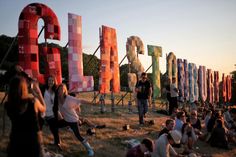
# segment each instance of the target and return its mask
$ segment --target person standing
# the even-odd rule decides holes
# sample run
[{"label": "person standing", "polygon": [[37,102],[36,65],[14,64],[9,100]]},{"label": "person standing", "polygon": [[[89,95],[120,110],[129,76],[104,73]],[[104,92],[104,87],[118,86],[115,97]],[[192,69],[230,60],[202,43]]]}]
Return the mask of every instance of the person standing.
[{"label": "person standing", "polygon": [[45,87],[44,95],[44,99],[46,104],[46,109],[45,116],[44,118],[49,126],[50,130],[53,135],[54,139],[54,143],[61,151],[62,149],[60,145],[60,141],[58,133],[57,120],[59,119],[56,119],[53,112],[53,108],[55,96],[55,94],[57,87],[57,82],[55,77],[53,76],[49,76],[47,79]]},{"label": "person standing", "polygon": [[145,114],[148,112],[148,98],[149,100],[152,92],[152,90],[151,85],[148,79],[147,80],[147,75],[144,71],[141,75],[141,80],[140,80],[136,83],[136,87],[135,90],[137,93],[137,102],[139,117],[139,124],[143,125],[144,123]]},{"label": "person standing", "polygon": [[44,113],[46,110],[45,104],[40,90],[37,82],[33,82],[33,87],[30,92],[34,95],[33,96],[29,93],[27,79],[21,76],[15,76],[10,82],[9,88],[8,99],[5,105],[5,108],[9,117],[11,121],[11,126],[10,141],[8,147],[8,157],[24,156],[37,157],[43,157],[42,150],[42,136],[39,125],[39,112]]},{"label": "person standing", "polygon": [[[58,117],[58,112],[59,110],[62,116],[64,118],[60,120],[59,119],[57,124],[58,128],[62,128],[68,126],[72,129],[73,132],[76,137],[83,145],[86,149],[88,153],[88,156],[93,156],[94,154],[94,152],[87,140],[82,137],[80,133],[79,127],[78,125],[79,117],[76,111],[81,109],[80,108],[81,103],[84,100],[78,99],[77,98],[69,95],[68,94],[67,88],[65,84],[60,84],[58,87],[55,97],[55,100],[53,109],[55,117]],[[85,101],[84,102],[88,102],[86,101]]]},{"label": "person standing", "polygon": [[176,79],[174,76],[172,79],[172,83],[170,85],[170,96],[171,96],[169,108],[169,115],[171,115],[173,111],[174,108],[178,108],[177,97],[178,99],[178,90],[176,84]]},{"label": "person standing", "polygon": [[[170,93],[170,79],[168,77],[166,82],[166,85],[165,85],[166,98],[168,102],[168,105],[170,110],[170,102],[171,102],[171,93]],[[171,113],[169,112],[169,113]],[[169,114],[169,115],[171,115]]]}]

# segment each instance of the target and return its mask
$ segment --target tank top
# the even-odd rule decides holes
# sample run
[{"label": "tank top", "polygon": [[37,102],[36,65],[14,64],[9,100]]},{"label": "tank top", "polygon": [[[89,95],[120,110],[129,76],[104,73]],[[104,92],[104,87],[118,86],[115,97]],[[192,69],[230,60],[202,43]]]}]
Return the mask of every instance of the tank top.
[{"label": "tank top", "polygon": [[12,127],[11,126],[10,140],[8,148],[8,157],[22,156],[39,157],[41,156],[41,135],[39,127],[38,116],[35,111],[34,106],[34,99],[28,99],[21,103],[25,106],[23,111],[18,110],[15,108],[11,108],[6,106],[7,113],[11,121]]}]

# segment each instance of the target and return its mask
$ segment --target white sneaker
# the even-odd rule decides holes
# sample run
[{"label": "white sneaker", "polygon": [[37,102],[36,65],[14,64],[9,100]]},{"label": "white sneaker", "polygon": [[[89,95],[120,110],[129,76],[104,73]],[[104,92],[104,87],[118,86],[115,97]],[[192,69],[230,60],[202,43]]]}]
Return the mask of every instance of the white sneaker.
[{"label": "white sneaker", "polygon": [[91,149],[89,149],[88,152],[88,156],[90,157],[94,156],[94,151]]}]

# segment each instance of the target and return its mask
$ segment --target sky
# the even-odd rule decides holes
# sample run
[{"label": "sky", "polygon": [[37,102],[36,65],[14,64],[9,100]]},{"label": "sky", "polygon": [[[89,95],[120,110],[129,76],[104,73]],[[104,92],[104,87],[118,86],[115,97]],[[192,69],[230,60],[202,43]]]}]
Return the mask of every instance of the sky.
[{"label": "sky", "polygon": [[[148,56],[147,45],[154,45],[162,47],[162,56],[160,59],[160,69],[162,73],[166,73],[166,54],[173,52],[176,56],[176,58],[187,59],[189,63],[194,63],[198,66],[203,65],[210,69],[220,72],[220,78],[222,73],[228,74],[236,69],[236,16],[236,0],[66,0],[40,0],[36,1],[28,0],[0,0],[0,35],[3,34],[10,36],[16,36],[18,29],[18,19],[20,14],[24,7],[31,3],[36,2],[43,3],[52,9],[57,16],[61,27],[61,41],[49,41],[65,46],[68,41],[68,12],[82,16],[82,35],[83,53],[92,54],[99,45],[99,28],[103,25],[115,28],[117,33],[117,37],[119,61],[126,55],[126,44],[127,38],[134,35],[140,37],[143,42],[145,47],[145,54],[138,57],[146,70],[151,64],[151,56]],[[43,25],[43,21],[39,19],[38,26],[38,31]],[[41,34],[39,42],[44,41]],[[100,52],[95,55],[100,59]],[[127,58],[123,63],[128,63]]]}]

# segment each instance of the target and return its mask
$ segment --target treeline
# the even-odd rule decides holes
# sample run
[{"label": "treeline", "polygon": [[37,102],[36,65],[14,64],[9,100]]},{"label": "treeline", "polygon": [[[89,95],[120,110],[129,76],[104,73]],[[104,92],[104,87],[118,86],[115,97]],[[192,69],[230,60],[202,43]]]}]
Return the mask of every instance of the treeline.
[{"label": "treeline", "polygon": [[[100,59],[99,59],[95,56],[83,53],[83,57],[84,75],[87,76],[93,76],[95,84],[94,85],[96,91],[98,89],[99,77]],[[68,80],[68,48],[61,47],[60,45],[52,43],[47,43],[48,48],[49,47],[56,47],[60,50],[61,54],[61,59],[62,75],[63,79]],[[2,65],[1,69],[8,70],[9,70],[10,67],[18,62],[18,45],[17,38],[12,47],[12,48],[4,61],[3,65]],[[0,55],[1,61],[2,61],[6,53],[10,47],[14,39],[14,37],[9,37],[5,35],[1,35],[0,38]],[[123,64],[120,68],[120,72],[121,88],[123,89],[127,89],[128,87],[128,75],[127,77],[128,71],[128,64]],[[45,69],[45,60],[42,55],[41,56],[39,52],[39,57],[40,61],[39,64],[39,68],[41,73],[44,73]],[[41,47],[45,46],[45,43],[41,43],[40,42],[39,47]]]},{"label": "treeline", "polygon": [[[84,75],[87,76],[93,76],[94,80],[94,90],[98,90],[99,81],[99,77],[100,59],[99,59],[95,56],[90,55],[83,53],[83,57]],[[47,43],[48,48],[49,47],[58,47],[61,53],[61,57],[62,77],[66,80],[68,80],[68,52],[68,48],[61,47],[60,45],[52,43]],[[9,70],[10,67],[18,62],[18,45],[17,38],[11,49],[1,68],[5,70]],[[5,35],[0,35],[0,54],[1,62],[5,55],[11,45],[13,40],[14,40],[14,37],[9,37]],[[120,79],[121,89],[124,90],[128,90],[128,79],[129,65],[127,64],[123,64],[120,68]],[[231,102],[236,103],[236,71],[232,71],[231,73],[233,78],[232,83],[232,97]],[[44,74],[45,68],[44,69],[45,61],[39,52],[40,63],[39,61],[40,72]],[[165,73],[163,76],[161,73],[161,81],[162,89],[165,81]],[[152,83],[152,79],[151,74],[148,74],[148,77]],[[39,46],[40,47],[44,46],[45,43],[40,43]],[[133,68],[130,72],[134,72]],[[163,94],[162,97],[166,97]],[[222,100],[222,96],[220,99]]]}]

